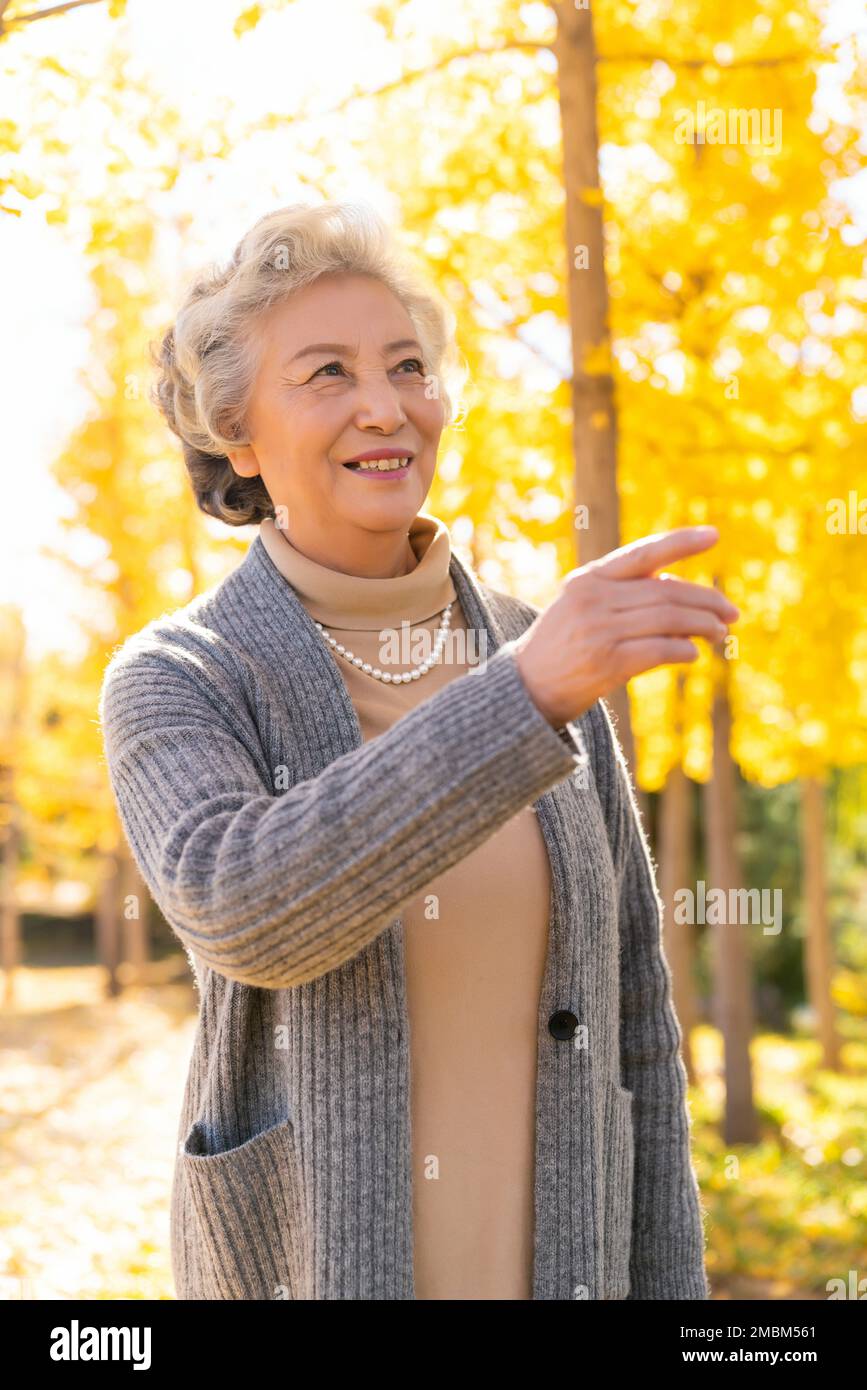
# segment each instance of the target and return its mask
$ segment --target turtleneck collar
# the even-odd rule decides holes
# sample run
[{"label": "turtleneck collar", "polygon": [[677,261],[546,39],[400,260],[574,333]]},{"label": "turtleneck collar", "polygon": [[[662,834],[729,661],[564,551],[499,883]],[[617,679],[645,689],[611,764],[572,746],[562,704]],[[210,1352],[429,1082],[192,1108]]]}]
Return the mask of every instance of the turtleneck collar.
[{"label": "turtleneck collar", "polygon": [[417,624],[439,614],[456,595],[450,572],[451,550],[449,532],[441,520],[429,514],[419,513],[409,528],[408,539],[419,564],[407,575],[388,578],[372,578],[349,575],[319,564],[297,550],[270,517],[260,523],[259,533],[270,559],[296,592],[311,616],[328,627],[364,630],[378,630],[385,626],[399,625],[402,620]]}]

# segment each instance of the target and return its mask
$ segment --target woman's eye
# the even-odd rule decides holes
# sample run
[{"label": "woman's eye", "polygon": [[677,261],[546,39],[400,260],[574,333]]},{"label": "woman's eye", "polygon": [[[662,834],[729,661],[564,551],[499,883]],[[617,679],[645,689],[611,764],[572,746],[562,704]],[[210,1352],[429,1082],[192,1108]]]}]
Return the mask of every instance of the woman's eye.
[{"label": "woman's eye", "polygon": [[[342,374],[343,370],[342,364],[338,361],[332,361],[322,366],[314,373],[312,379],[322,374],[331,374],[331,369],[336,367]],[[397,365],[402,368],[408,365],[412,367],[414,371],[420,374],[424,374],[424,367],[420,359],[414,358],[405,360]]]}]

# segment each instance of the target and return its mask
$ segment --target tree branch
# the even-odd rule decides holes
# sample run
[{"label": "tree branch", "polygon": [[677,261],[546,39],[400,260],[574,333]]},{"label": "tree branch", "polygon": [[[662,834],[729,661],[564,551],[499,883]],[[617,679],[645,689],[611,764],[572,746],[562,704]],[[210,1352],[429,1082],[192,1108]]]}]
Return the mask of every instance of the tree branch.
[{"label": "tree branch", "polygon": [[102,0],[65,0],[65,3],[61,3],[48,8],[14,16],[4,21],[2,16],[11,0],[4,0],[0,9],[0,38],[14,26],[24,24],[50,16],[66,12],[83,5],[102,3]]}]

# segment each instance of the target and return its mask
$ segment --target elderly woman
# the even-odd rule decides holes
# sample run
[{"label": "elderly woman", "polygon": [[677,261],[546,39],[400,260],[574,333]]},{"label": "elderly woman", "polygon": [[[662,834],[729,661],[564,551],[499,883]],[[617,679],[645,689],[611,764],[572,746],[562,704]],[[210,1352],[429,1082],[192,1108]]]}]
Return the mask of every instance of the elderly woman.
[{"label": "elderly woman", "polygon": [[662,533],[574,571],[544,612],[483,584],[452,550],[446,525],[422,509],[433,480],[442,429],[452,421],[457,361],[452,321],[370,208],[330,203],[279,209],[253,225],[228,263],[196,279],[161,345],[157,402],[182,446],[199,507],[231,525],[259,525],[242,562],[218,585],[133,635],[111,656],[99,710],[110,779],[127,839],[154,898],[187,951],[199,987],[200,1011],[180,1123],[171,1208],[172,1263],[178,1297],[190,1299],[705,1299],[709,1294],[677,1019],[660,938],[661,907],[628,773],[602,696],[639,671],[696,657],[690,634],[715,641],[738,614],[718,592],[656,571],[715,542],[713,528]]}]

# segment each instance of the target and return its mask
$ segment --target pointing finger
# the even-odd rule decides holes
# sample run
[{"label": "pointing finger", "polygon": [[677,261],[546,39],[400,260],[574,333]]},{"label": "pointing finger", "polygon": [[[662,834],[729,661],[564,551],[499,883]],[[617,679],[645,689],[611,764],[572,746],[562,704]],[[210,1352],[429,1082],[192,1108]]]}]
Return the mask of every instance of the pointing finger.
[{"label": "pointing finger", "polygon": [[602,572],[606,578],[628,579],[652,576],[660,568],[681,559],[707,550],[719,541],[719,531],[712,525],[680,528],[655,534],[632,542],[611,552],[597,561],[592,562],[592,567]]}]

